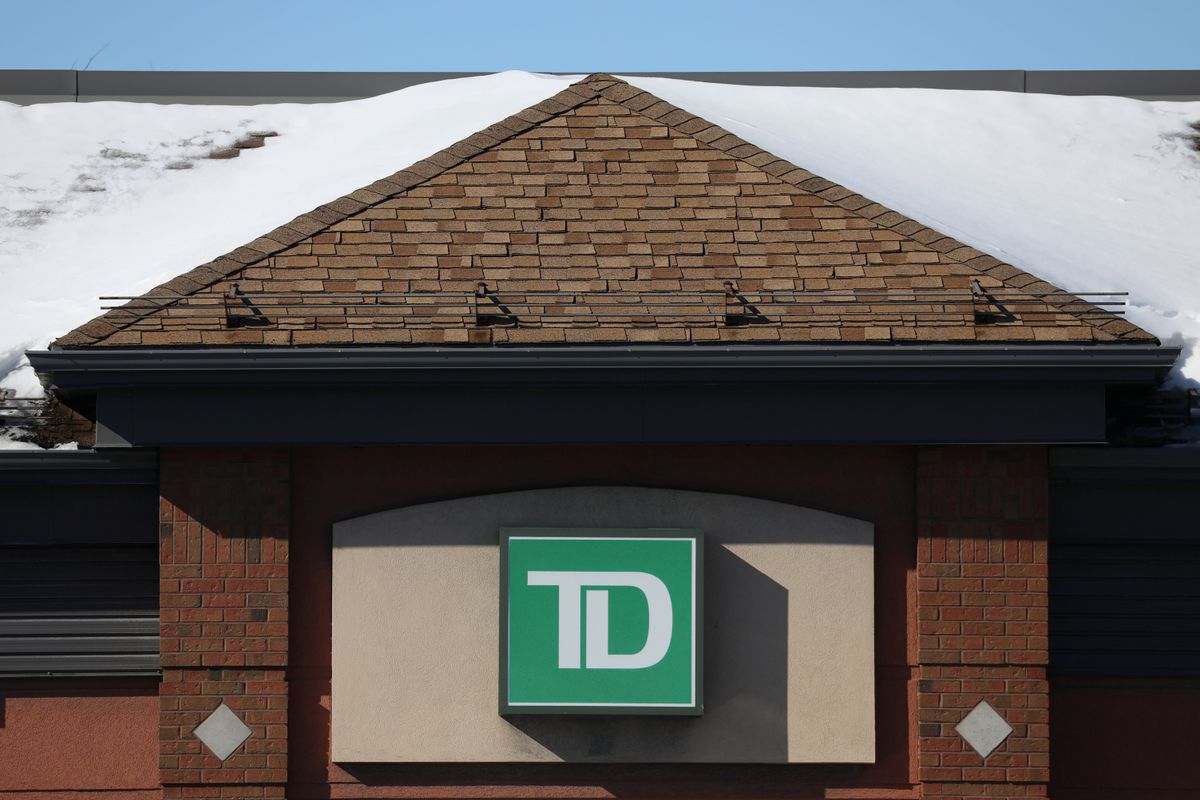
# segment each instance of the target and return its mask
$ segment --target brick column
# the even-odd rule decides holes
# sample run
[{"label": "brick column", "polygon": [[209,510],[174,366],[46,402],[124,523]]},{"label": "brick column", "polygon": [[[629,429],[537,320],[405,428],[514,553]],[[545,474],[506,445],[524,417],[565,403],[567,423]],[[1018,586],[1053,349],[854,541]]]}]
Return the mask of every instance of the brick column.
[{"label": "brick column", "polygon": [[[919,686],[919,773],[924,797],[981,798],[1046,796],[1049,775],[1049,698],[1047,678],[1047,452],[1039,446],[919,448],[917,469]],[[985,761],[955,731],[956,724],[983,699],[1013,727],[1013,733]]]},{"label": "brick column", "polygon": [[[287,774],[287,723],[289,456],[286,451],[256,450],[163,450],[160,460],[160,606],[161,612],[160,769],[165,798],[216,798],[283,797]],[[250,737],[222,763],[192,733],[223,701],[253,731]]]}]

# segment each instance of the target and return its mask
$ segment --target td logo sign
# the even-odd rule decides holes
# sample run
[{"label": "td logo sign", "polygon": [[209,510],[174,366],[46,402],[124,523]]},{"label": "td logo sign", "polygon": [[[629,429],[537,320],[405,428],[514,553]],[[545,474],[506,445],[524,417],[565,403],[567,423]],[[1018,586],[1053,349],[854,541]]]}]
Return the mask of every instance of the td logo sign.
[{"label": "td logo sign", "polygon": [[700,662],[702,540],[700,532],[637,530],[504,529],[501,533],[501,600],[500,713],[702,714]]}]

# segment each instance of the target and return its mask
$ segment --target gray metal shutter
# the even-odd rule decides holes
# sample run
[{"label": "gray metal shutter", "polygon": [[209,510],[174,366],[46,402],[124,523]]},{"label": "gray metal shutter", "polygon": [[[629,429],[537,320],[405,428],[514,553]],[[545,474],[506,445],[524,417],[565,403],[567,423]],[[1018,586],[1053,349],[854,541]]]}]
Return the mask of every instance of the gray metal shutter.
[{"label": "gray metal shutter", "polygon": [[154,454],[105,455],[86,452],[17,453],[0,453],[0,632],[0,677],[71,675],[154,674],[158,671],[158,631],[157,468]]},{"label": "gray metal shutter", "polygon": [[1052,674],[1107,676],[1200,676],[1200,451],[1192,449],[1069,449],[1051,451],[1050,607],[1050,665]]}]

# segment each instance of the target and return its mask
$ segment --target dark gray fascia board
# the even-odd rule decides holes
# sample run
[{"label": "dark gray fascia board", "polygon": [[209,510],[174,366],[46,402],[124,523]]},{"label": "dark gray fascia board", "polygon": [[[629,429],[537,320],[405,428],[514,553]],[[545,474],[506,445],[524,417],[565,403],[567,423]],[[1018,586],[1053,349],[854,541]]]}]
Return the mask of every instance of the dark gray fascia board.
[{"label": "dark gray fascia board", "polygon": [[[221,104],[249,104],[283,102],[330,102],[374,96],[426,82],[485,74],[481,72],[281,72],[0,70],[0,99],[23,104],[43,102],[118,100],[163,103]],[[604,71],[630,76],[662,77],[755,86],[799,86],[853,88],[918,88],[1031,92],[1071,95],[1099,95],[1178,100],[1200,99],[1200,70],[1112,70],[1074,71],[976,70],[913,71],[793,71],[651,72],[618,70],[609,66]],[[586,74],[589,70],[554,74]]]},{"label": "dark gray fascia board", "polygon": [[630,72],[606,70],[613,74],[632,77],[659,77],[693,81],[755,86],[809,87],[822,88],[920,88],[1024,92],[1026,71],[1019,70],[816,71],[791,71],[765,72],[735,71],[713,72]]},{"label": "dark gray fascia board", "polygon": [[[256,72],[184,71],[174,72],[90,71],[78,73],[78,88],[81,99],[95,99],[120,96],[148,97],[152,96],[189,97],[213,96],[230,97],[292,96],[335,97],[372,96],[427,82],[492,74],[485,72]],[[849,88],[927,88],[991,90],[1021,92],[1025,89],[1025,72],[1020,70],[874,71],[727,71],[629,72],[607,69],[614,74],[760,86],[803,86]],[[555,71],[556,75],[589,74],[594,69],[574,72]],[[1071,73],[1085,77],[1091,73]]]},{"label": "dark gray fascia board", "polygon": [[77,72],[73,70],[0,70],[0,99],[21,104],[73,101],[77,100]]},{"label": "dark gray fascia board", "polygon": [[376,96],[423,83],[488,74],[480,72],[248,72],[196,71],[161,72],[123,71],[89,71],[78,73],[78,99],[89,101],[121,100],[166,103],[202,103],[254,104],[277,102],[326,102]]},{"label": "dark gray fascia board", "polygon": [[633,346],[450,347],[92,348],[29,351],[30,361],[46,383],[66,392],[93,390],[106,387],[318,384],[467,383],[536,383],[559,384],[624,383],[1030,383],[1153,384],[1164,378],[1181,351],[1176,347],[1136,345],[925,345],[901,346],[727,345],[637,345]]},{"label": "dark gray fascia board", "polygon": [[1147,98],[1182,99],[1200,97],[1200,70],[1153,70],[1065,71],[1030,71],[1026,73],[1024,92],[1065,95],[1110,95]]},{"label": "dark gray fascia board", "polygon": [[219,446],[328,446],[648,444],[900,444],[1091,443],[1104,442],[1106,385],[1093,383],[789,383],[785,382],[725,383],[700,378],[688,383],[606,383],[546,385],[538,382],[473,384],[437,383],[264,385],[169,385],[105,388],[96,391],[96,448]]},{"label": "dark gray fascia board", "polygon": [[158,482],[158,465],[157,452],[152,450],[124,451],[60,450],[36,451],[0,451],[0,485],[26,484],[81,485],[145,485],[156,486]]}]

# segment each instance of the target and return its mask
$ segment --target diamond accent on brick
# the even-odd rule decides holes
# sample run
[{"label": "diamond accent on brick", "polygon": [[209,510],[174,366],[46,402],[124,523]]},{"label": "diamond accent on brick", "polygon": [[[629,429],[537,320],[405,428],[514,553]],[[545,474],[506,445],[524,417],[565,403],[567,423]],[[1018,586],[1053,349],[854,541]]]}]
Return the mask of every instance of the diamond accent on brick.
[{"label": "diamond accent on brick", "polygon": [[955,726],[955,730],[975,752],[985,759],[1012,733],[1013,729],[999,713],[987,701],[981,701]]},{"label": "diamond accent on brick", "polygon": [[252,730],[223,702],[192,732],[219,760],[224,761],[244,742],[251,736]]}]

